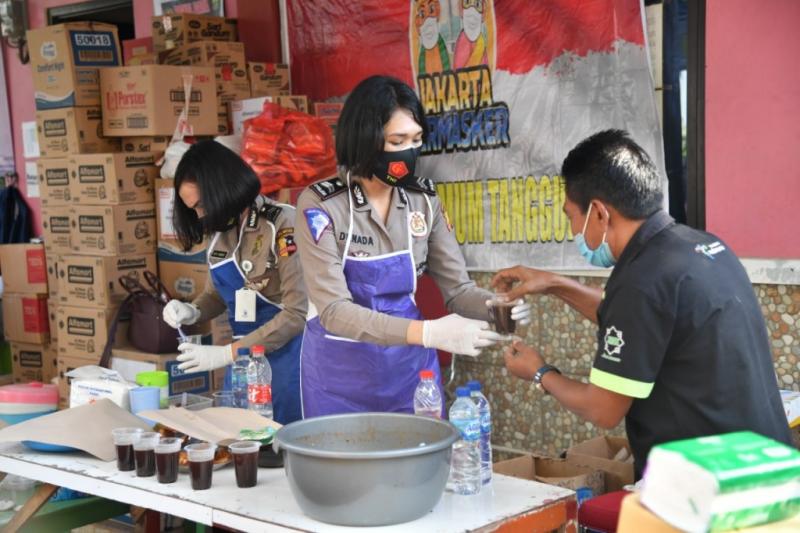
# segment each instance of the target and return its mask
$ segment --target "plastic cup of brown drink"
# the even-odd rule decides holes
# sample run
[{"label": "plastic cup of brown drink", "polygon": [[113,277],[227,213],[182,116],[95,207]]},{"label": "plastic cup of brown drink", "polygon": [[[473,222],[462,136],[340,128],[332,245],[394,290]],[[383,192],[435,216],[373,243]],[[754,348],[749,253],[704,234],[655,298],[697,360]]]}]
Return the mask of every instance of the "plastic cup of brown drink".
[{"label": "plastic cup of brown drink", "polygon": [[256,441],[238,441],[227,446],[233,456],[237,485],[240,488],[245,488],[254,487],[257,483],[257,474],[259,454],[261,443]]}]

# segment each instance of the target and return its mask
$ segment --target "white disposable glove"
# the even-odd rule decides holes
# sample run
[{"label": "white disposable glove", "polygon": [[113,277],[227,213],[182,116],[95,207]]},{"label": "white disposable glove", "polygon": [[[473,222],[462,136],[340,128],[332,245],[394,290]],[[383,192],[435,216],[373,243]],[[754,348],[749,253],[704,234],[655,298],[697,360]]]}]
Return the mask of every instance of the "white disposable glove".
[{"label": "white disposable glove", "polygon": [[201,345],[189,343],[182,343],[178,348],[181,353],[176,359],[182,363],[177,367],[181,370],[188,372],[202,372],[215,370],[226,366],[232,363],[233,359],[230,345],[221,346]]},{"label": "white disposable glove", "polygon": [[168,302],[164,307],[162,315],[165,322],[172,327],[176,329],[182,325],[190,325],[196,323],[200,316],[200,311],[196,306],[173,299]]},{"label": "white disposable glove", "polygon": [[[515,301],[515,305],[511,309],[511,319],[520,325],[525,325],[530,324],[531,320],[530,318],[531,314],[531,305],[520,298]],[[487,307],[491,307],[492,303],[492,300],[487,300],[486,303]]]},{"label": "white disposable glove", "polygon": [[450,314],[441,319],[423,321],[423,345],[427,348],[439,349],[453,353],[476,357],[480,354],[481,348],[490,346],[504,337],[489,329],[489,324],[484,321],[469,319],[456,314]]}]

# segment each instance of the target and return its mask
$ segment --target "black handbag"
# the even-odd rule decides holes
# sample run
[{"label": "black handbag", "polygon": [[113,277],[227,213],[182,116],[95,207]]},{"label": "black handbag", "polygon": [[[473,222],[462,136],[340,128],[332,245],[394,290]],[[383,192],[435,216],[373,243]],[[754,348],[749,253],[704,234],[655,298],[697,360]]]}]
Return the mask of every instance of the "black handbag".
[{"label": "black handbag", "polygon": [[177,332],[163,320],[163,310],[165,306],[171,299],[170,293],[156,275],[149,271],[144,271],[143,274],[149,288],[144,286],[138,279],[130,276],[121,276],[118,281],[129,294],[120,306],[109,329],[108,341],[100,361],[100,367],[109,368],[117,327],[122,317],[129,315],[130,319],[128,334],[128,340],[133,347],[144,352],[160,354],[165,353],[176,353],[178,348]]}]

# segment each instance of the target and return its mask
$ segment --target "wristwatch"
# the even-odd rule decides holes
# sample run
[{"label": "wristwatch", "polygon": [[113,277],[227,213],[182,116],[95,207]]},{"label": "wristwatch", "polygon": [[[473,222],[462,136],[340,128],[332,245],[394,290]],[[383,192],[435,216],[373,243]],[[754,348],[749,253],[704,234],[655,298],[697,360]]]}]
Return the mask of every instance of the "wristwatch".
[{"label": "wristwatch", "polygon": [[543,388],[542,381],[543,377],[547,372],[554,371],[561,375],[560,370],[554,366],[546,364],[538,369],[533,378],[533,382],[536,388],[540,391],[544,392],[545,394],[549,394],[549,392]]}]

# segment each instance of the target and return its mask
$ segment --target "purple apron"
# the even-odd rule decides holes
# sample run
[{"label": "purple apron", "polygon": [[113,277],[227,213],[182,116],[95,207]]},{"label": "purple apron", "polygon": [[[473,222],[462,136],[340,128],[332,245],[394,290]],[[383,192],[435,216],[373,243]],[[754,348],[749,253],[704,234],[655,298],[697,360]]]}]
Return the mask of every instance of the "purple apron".
[{"label": "purple apron", "polygon": [[[372,411],[413,413],[413,396],[419,380],[419,370],[433,369],[439,381],[439,366],[436,350],[414,345],[385,346],[338,337],[330,333],[322,326],[317,316],[306,323],[301,354],[301,392],[304,418],[343,413]],[[342,260],[345,279],[354,303],[372,310],[394,316],[417,320],[423,319],[414,301],[416,286],[416,270],[411,248],[411,235],[407,225],[409,249],[374,257],[347,257],[352,231],[352,198],[350,198],[351,220]]]},{"label": "purple apron", "polygon": [[[299,334],[279,348],[266,354],[272,373],[273,419],[284,425],[300,419],[301,415],[299,383],[299,351],[302,338]],[[218,294],[226,303],[234,340],[238,340],[270,321],[282,309],[281,305],[270,301],[259,292],[256,292],[256,319],[252,322],[239,322],[235,320],[235,292],[244,287],[246,278],[236,261],[236,255],[239,248],[238,243],[230,258],[209,266],[211,278]],[[232,368],[229,364],[225,370],[223,390],[232,390]],[[209,258],[213,249],[219,234],[217,234],[208,249]],[[238,242],[241,243],[241,231]]]}]

